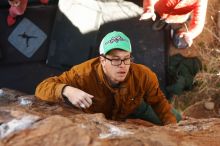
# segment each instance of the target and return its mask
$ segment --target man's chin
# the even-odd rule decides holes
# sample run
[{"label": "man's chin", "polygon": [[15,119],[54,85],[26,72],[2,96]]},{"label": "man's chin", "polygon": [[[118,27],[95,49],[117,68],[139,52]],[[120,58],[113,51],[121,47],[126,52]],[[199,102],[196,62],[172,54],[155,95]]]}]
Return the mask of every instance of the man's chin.
[{"label": "man's chin", "polygon": [[123,82],[124,81],[126,76],[122,76],[124,77],[118,77],[117,80],[119,82]]}]

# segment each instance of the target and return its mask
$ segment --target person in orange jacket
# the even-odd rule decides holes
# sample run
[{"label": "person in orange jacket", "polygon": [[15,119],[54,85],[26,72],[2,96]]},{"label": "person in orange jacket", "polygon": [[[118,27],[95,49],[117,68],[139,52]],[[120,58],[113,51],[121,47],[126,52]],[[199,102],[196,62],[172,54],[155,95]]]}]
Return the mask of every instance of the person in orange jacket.
[{"label": "person in orange jacket", "polygon": [[[107,34],[102,40],[99,48],[100,56],[89,60],[73,67],[59,76],[51,77],[41,82],[37,87],[35,93],[36,97],[43,100],[53,102],[63,102],[67,101],[76,107],[81,109],[85,112],[90,113],[103,113],[107,119],[118,120],[124,120],[132,118],[140,118],[158,124],[166,125],[167,124],[176,123],[178,119],[175,112],[163,93],[160,88],[156,74],[147,67],[143,65],[132,62],[132,58],[131,54],[132,50],[130,40],[123,32],[114,31]],[[150,106],[143,105],[143,102],[148,103]],[[143,114],[143,117],[140,115]]]},{"label": "person in orange jacket", "polygon": [[[15,24],[16,20],[16,16],[21,15],[23,15],[26,9],[28,2],[28,0],[8,0],[8,2],[11,7],[9,9],[9,14],[7,18],[7,22],[8,26],[11,26]],[[39,1],[43,4],[48,4],[48,1],[50,0],[41,0]]]},{"label": "person in orange jacket", "polygon": [[[144,13],[141,15],[140,20],[146,20],[152,18],[153,21],[157,20],[156,19],[157,13],[160,17],[160,21],[161,22],[157,21],[154,26],[158,24],[161,26],[166,23],[170,24],[184,24],[185,30],[181,29],[178,29],[173,36],[173,39],[181,39],[186,43],[185,47],[182,47],[178,46],[179,41],[174,40],[174,45],[178,48],[186,48],[192,45],[194,39],[202,32],[205,22],[206,13],[208,0],[143,0],[143,5]],[[185,22],[190,19],[189,25],[189,29],[187,26]],[[159,27],[159,29],[161,28],[163,27]]]}]

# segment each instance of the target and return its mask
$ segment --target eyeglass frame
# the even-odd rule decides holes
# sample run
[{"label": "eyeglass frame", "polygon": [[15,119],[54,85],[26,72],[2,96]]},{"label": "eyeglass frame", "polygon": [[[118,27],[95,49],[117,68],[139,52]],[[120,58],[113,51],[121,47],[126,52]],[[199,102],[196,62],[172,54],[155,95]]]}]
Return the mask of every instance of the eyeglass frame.
[{"label": "eyeglass frame", "polygon": [[[134,58],[135,57],[131,56],[128,58],[122,59],[124,60],[119,59],[111,59],[102,54],[103,55],[99,55],[106,59],[110,61],[111,63],[111,65],[116,66],[120,66],[122,63],[123,61],[124,65],[131,65],[132,61],[133,63]],[[113,62],[114,60],[119,61],[120,60],[120,64],[116,65],[112,64],[112,60]],[[129,64],[126,64],[125,61],[129,59],[130,60]]]}]

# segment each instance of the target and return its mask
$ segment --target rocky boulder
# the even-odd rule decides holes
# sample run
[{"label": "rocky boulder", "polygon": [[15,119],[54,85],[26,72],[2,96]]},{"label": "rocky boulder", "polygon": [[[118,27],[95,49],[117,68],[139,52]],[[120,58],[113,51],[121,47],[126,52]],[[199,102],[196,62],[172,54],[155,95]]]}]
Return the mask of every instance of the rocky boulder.
[{"label": "rocky boulder", "polygon": [[216,118],[202,119],[196,119],[190,118],[179,123],[165,126],[156,126],[142,120],[130,120],[126,122],[112,121],[105,118],[103,114],[99,113],[95,114],[85,114],[71,106],[60,103],[59,104],[43,102],[38,100],[33,96],[6,89],[2,89],[0,95],[0,146],[31,146],[35,145],[44,146],[62,146],[60,145],[71,146],[75,145],[84,146],[160,146],[220,146],[220,119]]}]

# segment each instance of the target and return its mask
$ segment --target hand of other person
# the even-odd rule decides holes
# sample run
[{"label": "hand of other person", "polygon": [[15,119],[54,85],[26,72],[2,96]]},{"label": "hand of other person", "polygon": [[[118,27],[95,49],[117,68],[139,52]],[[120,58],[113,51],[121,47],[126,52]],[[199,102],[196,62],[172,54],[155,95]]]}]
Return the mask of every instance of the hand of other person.
[{"label": "hand of other person", "polygon": [[154,11],[155,10],[148,9],[150,10],[148,10],[142,14],[139,20],[147,20],[151,18],[154,22],[156,19],[156,15]]},{"label": "hand of other person", "polygon": [[16,1],[12,0],[8,0],[9,5],[13,6],[14,7],[18,7],[21,3],[21,1],[19,0]]},{"label": "hand of other person", "polygon": [[192,44],[193,42],[193,40],[191,36],[190,32],[181,32],[179,35],[180,38],[184,38],[184,39],[188,45],[189,48]]},{"label": "hand of other person", "polygon": [[67,97],[70,102],[75,106],[79,108],[88,108],[90,107],[92,103],[92,99],[94,96],[87,93],[77,88],[75,88],[70,86],[66,86],[64,89],[62,94],[66,97]]}]

